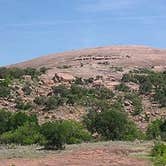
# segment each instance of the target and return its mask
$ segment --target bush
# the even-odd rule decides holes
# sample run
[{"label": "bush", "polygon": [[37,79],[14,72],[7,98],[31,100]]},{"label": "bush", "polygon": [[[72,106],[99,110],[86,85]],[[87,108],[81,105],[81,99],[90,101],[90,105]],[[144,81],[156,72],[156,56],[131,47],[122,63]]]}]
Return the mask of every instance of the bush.
[{"label": "bush", "polygon": [[7,132],[2,134],[0,137],[0,142],[4,144],[9,144],[13,143],[17,144],[26,145],[36,144],[43,143],[45,140],[43,136],[43,135],[40,134],[39,126],[35,123],[23,123],[25,124],[21,126],[16,129],[17,130]]},{"label": "bush", "polygon": [[43,145],[47,149],[62,149],[64,148],[66,143],[70,144],[75,143],[80,143],[83,141],[89,141],[91,138],[90,134],[78,123],[73,121],[56,121],[54,122],[48,122],[42,125],[41,128],[41,132],[45,138],[46,140]]},{"label": "bush", "polygon": [[151,92],[153,86],[151,82],[149,81],[151,80],[146,79],[148,80],[145,79],[141,84],[140,82],[140,86],[139,90],[141,94],[147,94]]},{"label": "bush", "polygon": [[26,83],[22,89],[25,95],[30,95],[32,91],[30,83],[26,82]]},{"label": "bush", "polygon": [[129,91],[129,87],[127,86],[123,83],[122,83],[118,85],[114,88],[119,91],[128,92]]},{"label": "bush", "polygon": [[45,104],[45,109],[48,110],[52,110],[58,108],[58,106],[65,104],[64,103],[63,98],[54,96],[52,96],[48,98]]},{"label": "bush", "polygon": [[4,110],[0,110],[0,134],[5,133],[3,132],[9,131],[10,126],[9,123],[11,115],[11,113]]},{"label": "bush", "polygon": [[0,79],[4,79],[8,78],[13,79],[21,79],[23,75],[29,75],[33,78],[35,78],[40,75],[46,72],[46,68],[41,68],[38,70],[34,68],[24,68],[26,69],[17,68],[13,67],[15,68],[7,68],[3,67],[1,68],[0,69]]},{"label": "bush", "polygon": [[8,126],[9,124],[9,129],[12,130],[14,130],[21,126],[25,123],[29,122],[29,123],[33,122],[32,123],[38,124],[38,121],[36,116],[34,115],[28,115],[23,112],[19,112],[17,113],[13,113],[10,117],[9,122]]},{"label": "bush", "polygon": [[70,92],[69,89],[65,88],[67,87],[63,85],[58,85],[60,86],[55,86],[51,89],[53,89],[53,93],[57,96],[62,97],[66,97],[69,93]]},{"label": "bush", "polygon": [[128,119],[126,114],[116,109],[111,109],[113,110],[104,111],[100,113],[93,112],[89,112],[89,114],[84,118],[84,122],[90,132],[94,133],[96,132],[105,138],[107,140],[133,140],[139,137],[140,133],[136,126],[133,122]]},{"label": "bush", "polygon": [[86,142],[91,140],[91,134],[83,128],[83,126],[79,123],[75,121],[65,120],[67,121],[63,121],[62,124],[64,128],[65,128],[67,132],[66,139],[66,143],[69,144],[75,144],[83,142]]},{"label": "bush", "polygon": [[32,109],[33,107],[31,103],[29,102],[24,102],[21,100],[17,100],[16,103],[15,109],[16,108],[20,110],[26,110],[24,111]]},{"label": "bush", "polygon": [[0,85],[0,97],[5,98],[5,97],[9,97],[10,93],[10,88],[8,86],[4,86]]},{"label": "bush", "polygon": [[166,119],[165,121],[160,119],[158,119],[154,121],[150,124],[149,124],[146,134],[148,139],[157,139],[159,138],[163,140],[166,140]]},{"label": "bush", "polygon": [[47,97],[45,96],[39,96],[34,99],[34,103],[40,106],[45,106],[45,105],[47,101]]},{"label": "bush", "polygon": [[45,137],[46,141],[42,144],[40,145],[45,145],[43,146],[47,149],[63,149],[64,147],[65,142],[66,144],[66,142],[65,138],[66,140],[65,132],[67,132],[63,129],[60,121],[55,121],[57,122],[48,122],[42,125],[41,128],[41,134]]},{"label": "bush", "polygon": [[131,101],[134,108],[134,110],[132,114],[134,116],[138,115],[143,111],[142,100],[139,96],[138,94],[134,93],[129,93],[125,95],[125,99],[127,99]]},{"label": "bush", "polygon": [[166,162],[166,145],[163,143],[156,143],[152,150],[152,155],[154,158],[154,162],[155,166],[165,166]]},{"label": "bush", "polygon": [[158,101],[159,104],[160,102],[161,106],[162,107],[166,107],[166,85],[164,85],[160,87],[157,87],[155,90],[154,100]]},{"label": "bush", "polygon": [[17,128],[21,126],[25,123],[28,122],[32,122],[38,124],[38,123],[37,119],[35,115],[28,115],[22,112],[14,113],[9,112],[5,110],[0,110],[0,134],[1,134],[8,131],[17,129]]}]

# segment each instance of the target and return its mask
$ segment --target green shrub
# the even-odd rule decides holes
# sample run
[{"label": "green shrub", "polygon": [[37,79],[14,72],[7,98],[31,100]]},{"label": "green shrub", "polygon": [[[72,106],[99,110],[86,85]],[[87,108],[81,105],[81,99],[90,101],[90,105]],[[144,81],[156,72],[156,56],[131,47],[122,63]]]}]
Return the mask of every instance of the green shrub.
[{"label": "green shrub", "polygon": [[146,133],[148,139],[156,139],[161,138],[162,140],[166,140],[166,127],[165,123],[166,125],[166,119],[165,121],[160,119],[158,119],[154,121],[150,124],[149,125],[147,130]]},{"label": "green shrub", "polygon": [[158,101],[159,104],[160,102],[161,106],[162,107],[166,107],[166,85],[162,85],[164,86],[156,87],[155,91],[154,100]]},{"label": "green shrub", "polygon": [[88,141],[91,139],[91,135],[78,123],[73,121],[56,121],[54,122],[48,122],[42,125],[41,128],[41,132],[45,138],[46,140],[43,145],[47,149],[62,149],[64,148],[66,143],[71,144],[76,143],[80,143],[83,141]]},{"label": "green shrub", "polygon": [[129,87],[127,86],[123,83],[122,83],[118,85],[114,88],[119,91],[128,92],[129,91]]},{"label": "green shrub", "polygon": [[21,126],[16,129],[17,130],[7,132],[2,134],[0,137],[0,142],[4,144],[9,144],[13,143],[22,145],[26,145],[37,144],[45,142],[45,140],[43,136],[43,135],[40,134],[40,130],[38,125],[35,123],[23,123],[25,124]]},{"label": "green shrub", "polygon": [[131,101],[134,108],[134,110],[132,114],[134,116],[139,115],[143,110],[142,100],[140,96],[138,94],[134,93],[128,93],[125,95],[125,99],[127,99]]},{"label": "green shrub", "polygon": [[52,96],[48,98],[45,104],[45,109],[48,110],[52,110],[57,108],[62,105],[63,105],[64,101],[63,102],[63,98],[56,96]]},{"label": "green shrub", "polygon": [[149,79],[146,79],[140,83],[140,85],[139,90],[141,94],[147,94],[151,92],[152,90],[152,86],[153,86]]},{"label": "green shrub", "polygon": [[22,89],[25,95],[30,95],[32,91],[32,89],[30,83],[26,82],[26,83],[23,87]]},{"label": "green shrub", "polygon": [[23,102],[22,100],[18,100],[17,98],[15,109],[16,108],[20,110],[26,110],[24,111],[32,109],[33,107],[31,103],[29,102]]},{"label": "green shrub", "polygon": [[155,166],[165,166],[166,164],[166,145],[163,143],[156,143],[152,150],[152,155],[154,158],[154,162]]},{"label": "green shrub", "polygon": [[114,108],[114,109],[106,111],[100,112],[102,113],[91,112],[84,118],[84,122],[88,129],[90,131],[93,133],[97,132],[97,133],[102,135],[106,140],[133,140],[139,137],[140,133],[136,126],[133,122],[128,119],[126,114]]},{"label": "green shrub", "polygon": [[25,75],[29,75],[33,78],[38,78],[36,77],[40,75],[40,73],[37,69],[33,68],[29,68],[29,67],[25,69],[24,68]]},{"label": "green shrub", "polygon": [[45,96],[37,96],[39,97],[35,97],[34,102],[36,104],[40,106],[45,106],[45,105],[47,101],[47,97]]},{"label": "green shrub", "polygon": [[69,93],[70,92],[68,88],[64,85],[58,85],[60,86],[55,86],[51,89],[53,89],[53,93],[57,96],[62,97],[66,97]]},{"label": "green shrub", "polygon": [[154,121],[150,124],[149,125],[147,131],[147,135],[148,139],[158,139],[156,138],[160,137],[161,133],[160,126],[162,124],[162,120],[157,119],[157,120]]},{"label": "green shrub", "polygon": [[63,121],[62,124],[64,128],[65,128],[67,132],[66,133],[66,143],[69,144],[75,144],[83,142],[86,142],[91,140],[91,135],[88,131],[87,132],[84,128],[79,122],[69,120]]},{"label": "green shrub", "polygon": [[66,144],[66,132],[63,128],[60,121],[57,121],[53,122],[48,122],[42,125],[41,128],[41,134],[45,137],[46,141],[42,144],[47,149],[63,149],[64,147],[65,142]]},{"label": "green shrub", "polygon": [[0,97],[5,98],[5,97],[9,97],[10,93],[10,88],[8,86],[4,86],[0,85]]},{"label": "green shrub", "polygon": [[131,82],[129,81],[136,83],[140,85],[140,86],[139,90],[141,94],[151,94],[152,92],[156,92],[155,93],[153,96],[155,101],[156,101],[162,106],[160,107],[165,107],[166,105],[166,72],[155,72],[150,70],[140,69],[141,70],[131,72],[127,74],[124,74],[122,80],[124,82]]},{"label": "green shrub", "polygon": [[9,124],[10,118],[12,114],[11,113],[4,110],[0,110],[0,134],[5,133],[3,132],[9,131],[10,125]]},{"label": "green shrub", "polygon": [[36,116],[34,115],[28,115],[23,112],[16,112],[18,113],[14,113],[10,116],[9,123],[10,130],[14,130],[23,125],[23,124],[28,122],[31,123],[31,122],[34,123],[38,124],[38,121]]}]

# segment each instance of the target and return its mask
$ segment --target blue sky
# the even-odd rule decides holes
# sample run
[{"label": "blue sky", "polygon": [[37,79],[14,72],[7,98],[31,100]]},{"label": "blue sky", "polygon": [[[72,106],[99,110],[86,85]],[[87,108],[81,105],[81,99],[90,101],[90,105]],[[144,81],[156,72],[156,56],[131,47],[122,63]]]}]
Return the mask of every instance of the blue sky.
[{"label": "blue sky", "polygon": [[132,44],[147,45],[160,48],[166,48],[166,0],[0,0],[0,59],[1,57],[0,65],[4,65],[22,61],[43,55],[75,49],[109,45],[128,45]]}]

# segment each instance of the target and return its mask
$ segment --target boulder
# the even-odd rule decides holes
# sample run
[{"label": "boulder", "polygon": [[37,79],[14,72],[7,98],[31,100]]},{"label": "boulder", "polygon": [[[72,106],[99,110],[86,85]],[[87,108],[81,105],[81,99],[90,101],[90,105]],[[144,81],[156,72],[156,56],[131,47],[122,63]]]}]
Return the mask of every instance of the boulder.
[{"label": "boulder", "polygon": [[55,83],[60,82],[71,82],[76,79],[75,78],[75,77],[68,73],[56,73],[54,77],[53,78],[54,82],[57,82]]}]

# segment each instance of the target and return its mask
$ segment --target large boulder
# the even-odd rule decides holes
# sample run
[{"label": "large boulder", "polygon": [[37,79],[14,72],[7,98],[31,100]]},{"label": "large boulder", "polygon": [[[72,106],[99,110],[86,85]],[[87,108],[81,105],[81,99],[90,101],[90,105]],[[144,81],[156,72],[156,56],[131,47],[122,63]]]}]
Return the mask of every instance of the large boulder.
[{"label": "large boulder", "polygon": [[56,73],[54,77],[53,78],[54,82],[71,82],[76,79],[75,78],[75,77],[68,73]]}]

